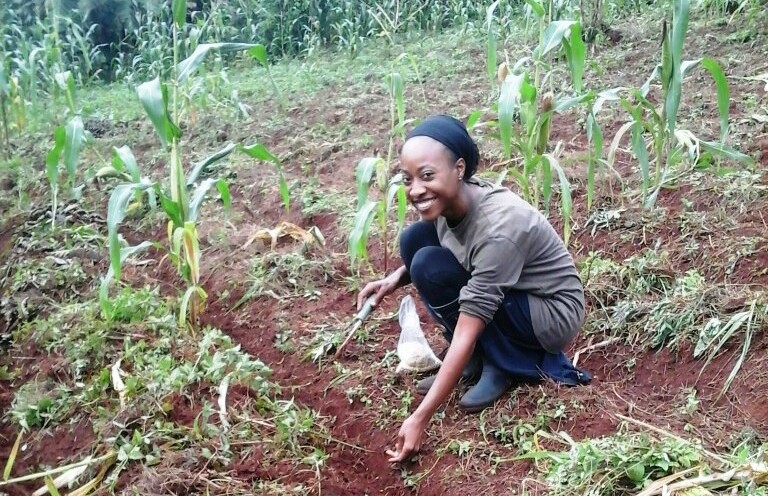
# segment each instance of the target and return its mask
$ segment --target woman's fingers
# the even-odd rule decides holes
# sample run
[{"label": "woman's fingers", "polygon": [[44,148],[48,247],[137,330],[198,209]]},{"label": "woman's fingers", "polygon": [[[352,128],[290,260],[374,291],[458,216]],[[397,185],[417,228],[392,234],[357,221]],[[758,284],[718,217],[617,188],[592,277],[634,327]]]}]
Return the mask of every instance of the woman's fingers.
[{"label": "woman's fingers", "polygon": [[368,296],[372,294],[377,292],[376,283],[369,283],[362,289],[358,295],[357,304],[357,310],[360,310]]}]

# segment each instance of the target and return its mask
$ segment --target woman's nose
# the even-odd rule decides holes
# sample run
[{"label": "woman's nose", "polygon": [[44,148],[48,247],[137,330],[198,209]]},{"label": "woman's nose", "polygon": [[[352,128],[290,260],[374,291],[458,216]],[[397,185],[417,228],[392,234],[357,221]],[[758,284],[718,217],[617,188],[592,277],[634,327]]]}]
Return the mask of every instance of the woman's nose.
[{"label": "woman's nose", "polygon": [[411,183],[407,189],[407,193],[409,198],[417,198],[426,190],[423,186],[420,181],[413,179]]}]

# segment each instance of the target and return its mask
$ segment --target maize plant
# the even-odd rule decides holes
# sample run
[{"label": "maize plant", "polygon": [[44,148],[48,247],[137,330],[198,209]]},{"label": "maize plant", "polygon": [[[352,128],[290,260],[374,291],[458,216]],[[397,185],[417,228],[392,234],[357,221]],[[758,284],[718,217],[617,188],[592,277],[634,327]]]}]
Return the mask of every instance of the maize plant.
[{"label": "maize plant", "polygon": [[[594,104],[587,126],[602,144],[602,135],[596,123],[596,115],[606,101],[618,101],[631,117],[618,131],[609,148],[606,165],[612,169],[620,142],[626,133],[630,133],[630,143],[632,151],[638,161],[641,175],[641,195],[644,206],[649,209],[654,205],[661,189],[689,172],[690,168],[680,168],[681,165],[700,166],[708,164],[713,155],[739,161],[750,161],[749,157],[724,145],[728,134],[730,93],[725,75],[717,61],[708,57],[683,61],[682,56],[690,9],[690,0],[674,0],[671,28],[663,22],[661,61],[641,88],[614,88],[600,93]],[[707,141],[695,136],[692,132],[678,127],[677,122],[684,78],[699,64],[709,73],[715,83],[720,129],[719,141]],[[655,79],[659,80],[661,92],[661,103],[658,107],[647,98]],[[593,178],[589,183],[589,188],[593,191],[594,183]]]},{"label": "maize plant", "polygon": [[370,187],[376,170],[386,169],[386,162],[380,157],[369,157],[361,160],[356,168],[357,198],[357,211],[348,243],[348,247],[351,264],[355,264],[357,260],[367,260],[367,243],[371,226],[374,218],[378,219],[379,229],[383,236],[384,256],[384,272],[387,272],[388,257],[387,234],[387,224],[390,211],[396,201],[396,219],[398,233],[404,225],[407,209],[407,200],[404,186],[398,174],[390,180],[385,192],[384,198],[373,200],[369,199]]},{"label": "maize plant", "polygon": [[[356,167],[356,178],[358,197],[356,213],[352,232],[349,239],[349,252],[352,265],[359,259],[367,259],[367,242],[371,225],[374,218],[378,219],[379,229],[382,234],[384,251],[384,273],[388,268],[388,213],[395,200],[397,201],[397,232],[399,233],[404,224],[407,206],[405,190],[399,175],[388,181],[387,177],[394,154],[394,140],[398,136],[404,140],[405,134],[405,126],[410,122],[405,115],[404,82],[399,72],[393,71],[385,80],[390,96],[390,128],[388,150],[386,160],[376,157],[363,158]],[[371,183],[375,180],[376,184],[383,195],[384,199],[369,201],[368,197]],[[405,54],[397,59],[403,58]]]},{"label": "maize plant", "polygon": [[[497,124],[506,164],[520,163],[518,167],[511,167],[507,171],[516,181],[524,198],[536,207],[541,203],[547,211],[552,194],[553,170],[557,173],[560,190],[560,208],[564,223],[563,237],[567,244],[570,234],[570,219],[572,204],[569,182],[556,157],[548,152],[552,115],[588,101],[593,97],[592,93],[557,100],[552,92],[543,93],[542,88],[547,80],[551,81],[551,71],[538,81],[540,70],[548,68],[547,58],[557,50],[562,49],[568,62],[573,86],[576,93],[581,93],[585,54],[579,23],[574,21],[554,21],[543,33],[541,42],[530,56],[519,60],[510,72],[504,62],[498,72],[501,88],[498,103],[498,120]],[[532,82],[526,64],[533,64],[535,77]],[[520,157],[513,159],[513,152]]]},{"label": "maize plant", "polygon": [[[108,289],[112,280],[121,276],[121,266],[126,257],[149,245],[144,243],[134,247],[123,246],[117,229],[131,209],[129,204],[133,199],[133,205],[145,193],[157,198],[168,220],[169,255],[187,286],[181,301],[178,320],[180,328],[185,328],[189,322],[194,330],[198,317],[204,306],[207,295],[200,284],[200,253],[197,226],[200,207],[209,192],[215,185],[225,206],[231,203],[228,185],[223,179],[208,178],[198,183],[200,177],[210,165],[225,157],[238,147],[231,143],[218,152],[200,162],[187,173],[184,172],[181,142],[181,131],[177,124],[179,118],[178,89],[198,68],[210,50],[240,50],[253,48],[253,44],[200,44],[188,58],[178,63],[178,33],[184,25],[186,4],[185,0],[174,0],[172,6],[173,15],[174,77],[170,84],[161,81],[159,77],[137,86],[137,95],[169,156],[169,175],[164,182],[153,182],[140,176],[135,159],[130,151],[124,148],[114,150],[112,167],[100,172],[99,177],[114,175],[130,181],[115,187],[109,200],[108,217],[110,268],[102,281],[101,298],[102,310],[108,317],[112,313],[108,298]],[[288,189],[277,160],[260,145],[238,148],[249,155],[274,162],[280,174],[280,191],[287,209],[288,205]]]},{"label": "maize plant", "polygon": [[75,86],[72,74],[68,71],[55,75],[59,88],[64,92],[69,110],[73,115],[66,125],[57,127],[54,131],[54,148],[46,155],[46,174],[51,188],[52,202],[52,227],[55,227],[60,181],[61,166],[63,163],[67,181],[62,184],[67,188],[70,198],[79,198],[83,186],[76,187],[76,171],[80,150],[85,140],[85,131],[83,121],[76,109],[75,96]]}]

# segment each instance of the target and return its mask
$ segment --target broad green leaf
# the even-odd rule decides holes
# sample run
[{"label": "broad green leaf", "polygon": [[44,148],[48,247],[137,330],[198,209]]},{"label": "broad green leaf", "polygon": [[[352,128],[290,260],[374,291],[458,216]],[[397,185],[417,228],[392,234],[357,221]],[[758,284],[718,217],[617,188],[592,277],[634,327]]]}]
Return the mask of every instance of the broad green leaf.
[{"label": "broad green leaf", "polygon": [[220,193],[222,189],[226,192],[222,196],[222,200],[227,206],[231,203],[231,199],[229,195],[229,190],[224,180],[220,179],[208,178],[199,184],[194,191],[190,202],[189,221],[197,222],[201,206],[207,194],[212,187],[216,186]]},{"label": "broad green leaf", "polygon": [[53,75],[59,89],[64,92],[68,107],[73,114],[76,113],[75,96],[75,83],[73,75],[70,71],[65,71]]},{"label": "broad green leaf", "polygon": [[360,210],[367,200],[370,185],[374,174],[377,169],[379,164],[383,159],[376,157],[366,157],[359,162],[355,170],[355,175],[357,187],[357,209]]},{"label": "broad green leaf", "polygon": [[74,187],[77,164],[81,147],[84,140],[84,127],[83,122],[80,116],[74,116],[66,126],[66,139],[63,152],[64,158],[64,164],[68,175],[67,179],[71,187]]},{"label": "broad green leaf", "polygon": [[46,171],[47,177],[52,188],[58,188],[59,164],[66,142],[66,130],[64,126],[58,126],[54,131],[54,148],[46,155]]},{"label": "broad green leaf", "polygon": [[536,0],[524,0],[527,5],[531,7],[532,11],[536,14],[537,17],[541,18],[545,16],[546,12],[544,7],[541,3]]},{"label": "broad green leaf", "polygon": [[725,75],[721,67],[717,61],[708,57],[701,59],[701,66],[708,71],[715,82],[719,115],[720,119],[720,141],[724,144],[728,135],[729,117],[730,93],[728,83]]},{"label": "broad green leaf", "polygon": [[183,82],[197,69],[204,60],[209,51],[216,49],[225,52],[244,50],[254,47],[254,44],[244,43],[207,43],[198,45],[190,56],[178,64],[177,71],[177,82]]},{"label": "broad green leaf", "polygon": [[232,201],[230,190],[227,182],[222,177],[216,181],[216,187],[220,195],[221,200],[223,205],[225,209],[230,209]]},{"label": "broad green leaf", "polygon": [[180,138],[181,132],[172,119],[168,109],[168,102],[167,87],[161,83],[159,77],[138,86],[137,93],[140,101],[144,109],[154,126],[164,146],[168,147],[174,138]]},{"label": "broad green leaf", "polygon": [[595,98],[595,94],[592,92],[590,92],[576,97],[568,98],[556,101],[553,106],[552,112],[559,113],[563,112],[573,107],[578,105],[589,101]]},{"label": "broad green leaf", "polygon": [[397,112],[398,123],[403,123],[405,120],[405,111],[404,88],[404,82],[402,76],[397,71],[390,74],[390,94]]},{"label": "broad green leaf", "polygon": [[373,201],[369,201],[360,209],[359,209],[355,216],[353,228],[348,242],[348,246],[351,263],[353,266],[357,259],[363,259],[367,258],[367,243],[370,227],[378,207],[378,202]]},{"label": "broad green leaf", "polygon": [[563,39],[563,43],[567,60],[571,74],[574,90],[578,93],[582,91],[582,83],[586,53],[586,48],[581,35],[581,24],[575,23],[571,28],[569,37]]},{"label": "broad green leaf", "polygon": [[[189,210],[189,199],[179,147],[179,142],[175,140],[171,143],[170,158],[170,188],[171,198],[179,207],[181,211],[180,214],[182,222],[188,220]],[[183,224],[176,224],[175,227],[179,227]]]},{"label": "broad green leaf", "polygon": [[178,323],[179,328],[182,329],[186,328],[189,304],[193,295],[196,295],[197,286],[192,286],[188,287],[181,299],[179,308]]},{"label": "broad green leaf", "polygon": [[182,216],[182,211],[181,206],[170,197],[161,192],[159,194],[161,207],[170,220],[174,227],[183,225],[184,220]]},{"label": "broad green leaf", "polygon": [[669,131],[674,132],[676,124],[676,120],[681,98],[682,88],[682,71],[681,73],[683,47],[689,19],[690,4],[690,0],[674,0],[673,5],[673,16],[671,32],[669,39],[670,43],[670,57],[672,62],[670,84],[665,97],[665,112]]},{"label": "broad green leaf", "polygon": [[212,155],[197,163],[191,171],[187,174],[186,183],[188,187],[192,186],[198,179],[200,174],[204,172],[207,167],[215,163],[228,156],[236,147],[233,143],[229,143],[223,148]]},{"label": "broad green leaf", "polygon": [[500,0],[496,0],[486,9],[486,28],[487,34],[486,57],[486,61],[487,75],[492,87],[496,78],[497,66],[497,40],[493,25],[495,9],[497,8]]},{"label": "broad green leaf", "polygon": [[563,40],[568,34],[571,29],[578,22],[574,21],[553,21],[547,28],[544,33],[542,41],[539,47],[537,47],[536,52],[538,58],[542,57],[551,51],[557,48],[562,44]]},{"label": "broad green leaf", "polygon": [[186,19],[187,0],[172,0],[172,10],[173,20],[177,28],[181,28],[185,25]]},{"label": "broad green leaf", "polygon": [[109,199],[108,206],[107,222],[109,242],[110,266],[114,273],[114,277],[119,280],[121,276],[121,245],[118,234],[118,228],[125,217],[127,204],[133,198],[135,191],[142,191],[153,186],[148,183],[141,183],[137,184],[121,184],[115,187]]},{"label": "broad green leaf", "polygon": [[290,191],[284,176],[280,160],[269,152],[263,145],[259,144],[245,146],[239,145],[236,147],[249,156],[260,160],[272,162],[275,166],[278,173],[278,186],[281,198],[287,212],[290,207]]},{"label": "broad green leaf", "polygon": [[571,186],[564,171],[555,157],[551,155],[547,154],[543,156],[557,173],[560,190],[560,208],[563,221],[563,239],[565,244],[568,245],[570,237],[571,231],[572,199],[571,190]]},{"label": "broad green leaf", "polygon": [[465,125],[466,125],[467,129],[471,131],[477,124],[477,123],[482,116],[484,112],[483,110],[476,110],[471,113],[468,117]]},{"label": "broad green leaf", "polygon": [[721,143],[704,141],[700,139],[699,144],[703,150],[728,159],[740,162],[749,163],[753,161],[753,160],[750,156],[740,152]]},{"label": "broad green leaf", "polygon": [[498,106],[499,130],[505,157],[507,159],[511,158],[512,150],[512,137],[514,122],[514,117],[519,108],[521,86],[527,76],[526,74],[509,74],[502,84]]},{"label": "broad green leaf", "polygon": [[185,254],[185,261],[190,273],[190,281],[196,285],[199,283],[200,269],[200,261],[201,255],[199,247],[198,233],[196,227],[195,222],[187,221],[184,225],[182,232],[182,237]]},{"label": "broad green leaf", "polygon": [[254,158],[265,161],[270,161],[274,163],[279,163],[279,159],[275,156],[269,152],[265,146],[260,144],[254,144],[245,146],[241,145],[236,146],[238,149],[252,158]]},{"label": "broad green leaf", "polygon": [[542,156],[540,162],[540,181],[541,179],[540,187],[542,194],[543,203],[545,212],[549,213],[549,206],[552,195],[552,181],[553,183],[552,168],[550,162]]},{"label": "broad green leaf", "polygon": [[112,153],[113,157],[112,163],[115,169],[119,171],[126,171],[134,182],[140,182],[140,171],[136,159],[131,150],[127,145],[120,147],[113,147]]},{"label": "broad green leaf", "polygon": [[251,47],[247,52],[260,63],[263,67],[268,67],[268,56],[266,48],[263,44],[258,43]]},{"label": "broad green leaf", "polygon": [[591,207],[594,200],[595,188],[595,180],[598,166],[602,157],[603,137],[602,130],[593,113],[589,113],[587,120],[587,136],[588,142],[592,144],[590,150],[587,175],[587,211],[591,210]]},{"label": "broad green leaf", "polygon": [[642,191],[643,199],[647,197],[650,184],[650,166],[649,157],[644,138],[644,125],[642,121],[642,116],[636,115],[632,127],[632,148],[635,155],[638,160],[641,171],[642,183]]},{"label": "broad green leaf", "polygon": [[618,87],[602,91],[598,93],[592,108],[592,114],[596,115],[602,108],[605,102],[616,101],[620,99],[619,93],[628,89],[629,88],[623,87]]},{"label": "broad green leaf", "polygon": [[[650,90],[650,86],[654,79],[661,74],[662,69],[662,65],[658,64],[654,69],[651,74],[645,82],[639,89],[640,93],[645,97],[646,97]],[[663,80],[663,76],[662,77]]]},{"label": "broad green leaf", "polygon": [[682,62],[681,67],[681,74],[682,78],[687,77],[691,70],[695,68],[703,59],[699,58],[700,59],[687,60]]}]

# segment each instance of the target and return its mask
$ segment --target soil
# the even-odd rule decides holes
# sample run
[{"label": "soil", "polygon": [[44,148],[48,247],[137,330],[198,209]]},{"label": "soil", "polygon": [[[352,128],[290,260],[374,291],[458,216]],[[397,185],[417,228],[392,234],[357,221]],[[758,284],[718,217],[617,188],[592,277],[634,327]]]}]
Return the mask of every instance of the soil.
[{"label": "soil", "polygon": [[[300,350],[289,354],[275,346],[281,325],[289,324],[294,343],[304,343],[320,324],[344,325],[354,313],[355,292],[347,289],[346,233],[341,232],[334,213],[303,216],[297,203],[286,214],[263,166],[238,171],[237,184],[232,185],[234,227],[222,241],[220,220],[207,220],[201,225],[204,287],[211,297],[201,323],[221,328],[248,352],[271,367],[282,398],[317,411],[330,438],[325,447],[328,454],[319,481],[313,471],[293,461],[264,462],[270,458],[256,448],[232,463],[230,473],[242,481],[286,481],[311,487],[326,495],[399,494],[498,494],[525,489],[530,495],[546,493],[529,479],[537,472],[530,462],[503,462],[495,467],[484,454],[491,451],[514,456],[517,449],[481,430],[482,425],[529,423],[552,432],[564,432],[577,440],[613,434],[620,428],[645,430],[617,416],[621,415],[688,438],[701,439],[709,449],[730,449],[748,433],[768,441],[768,401],[763,393],[768,385],[768,335],[758,332],[736,379],[724,394],[723,384],[742,351],[735,342],[704,368],[702,360],[694,359],[690,344],[652,350],[616,343],[592,349],[599,336],[580,335],[568,351],[595,377],[589,386],[569,388],[547,383],[519,386],[480,417],[458,413],[456,393],[444,407],[442,421],[432,423],[420,457],[400,467],[388,463],[385,450],[392,447],[400,422],[382,424],[375,414],[378,408],[399,406],[397,393],[413,389],[413,377],[399,377],[381,363],[396,346],[398,331],[396,322],[385,317],[396,311],[401,292],[384,300],[374,314],[371,335],[363,342],[353,340],[336,364],[364,372],[334,386],[338,373],[330,356],[320,366],[304,358]],[[567,172],[574,184],[572,253],[577,263],[592,252],[620,261],[658,244],[670,253],[667,270],[674,275],[696,267],[709,282],[768,288],[768,229],[762,216],[768,206],[765,193],[743,201],[749,208],[737,209],[710,184],[685,184],[662,191],[653,214],[629,205],[638,203],[602,189],[592,209],[622,208],[620,223],[592,231],[586,206],[585,171],[578,165],[589,148],[580,121],[569,113],[553,120],[552,138],[576,164]],[[371,99],[351,110],[328,98],[289,111],[280,127],[266,133],[255,124],[239,129],[218,126],[215,138],[204,131],[190,140],[204,149],[213,141],[254,136],[284,160],[286,173],[298,181],[309,163],[322,191],[346,191],[353,202],[354,169],[360,158],[386,149],[388,123],[386,94],[372,90]],[[337,274],[333,280],[318,285],[319,294],[313,299],[259,297],[235,308],[243,293],[243,275],[260,246],[242,247],[252,231],[278,225],[283,220],[304,228],[319,227],[328,244],[319,254],[332,258]],[[89,453],[95,440],[91,426],[85,421],[34,434],[15,463],[14,474],[26,473],[45,465],[58,465]],[[204,402],[214,397],[210,385],[169,397],[169,420],[192,428]],[[158,263],[141,271],[126,270],[125,278],[135,285],[154,284],[171,296],[176,290],[178,276],[160,251],[147,252]],[[0,364],[21,368],[21,379],[56,373],[56,359],[32,348],[26,361],[4,356]],[[376,137],[365,147],[349,136],[320,146],[311,134],[315,125],[350,126]],[[488,91],[482,74],[470,75],[453,112],[466,116]],[[162,468],[179,467],[170,461],[145,473],[133,469],[122,476],[120,487],[161,487]],[[625,63],[642,63],[649,68],[646,42],[624,38]],[[759,160],[762,186],[766,184],[764,170],[768,163],[768,139],[764,136],[745,145]],[[717,216],[719,223],[686,231],[681,224],[691,210]],[[0,460],[6,459],[18,432],[3,421],[0,425]],[[425,107],[438,112],[453,94],[435,84]],[[0,411],[8,412],[17,383],[0,381]],[[636,174],[630,154],[620,150],[615,167],[624,178]],[[424,310],[419,310],[434,349],[445,348]],[[379,243],[371,248],[370,265],[380,274],[386,262]],[[732,263],[726,262],[736,240],[757,240]],[[229,401],[246,405],[254,399],[247,388],[233,387]],[[114,135],[115,124],[93,121],[94,137]],[[473,451],[461,455],[448,448],[453,440],[471,440]],[[755,91],[742,80],[733,80],[732,99]],[[348,391],[363,385],[370,403],[349,400]],[[29,493],[35,484],[2,489],[12,495]],[[164,226],[136,239],[165,239]],[[606,127],[606,143],[623,122],[616,120]],[[275,250],[298,249],[290,239],[281,239]],[[0,250],[9,243],[9,230],[0,229]],[[685,245],[693,239],[702,247],[693,253]],[[558,231],[563,224],[555,213],[551,219]],[[732,70],[743,76],[747,61]],[[561,413],[541,419],[542,410]],[[267,103],[261,112],[278,111]],[[346,88],[337,87],[331,93],[345,94]],[[417,474],[415,488],[405,486]],[[399,261],[391,258],[386,265],[393,268]],[[411,412],[420,400],[417,396],[409,408]]]}]

